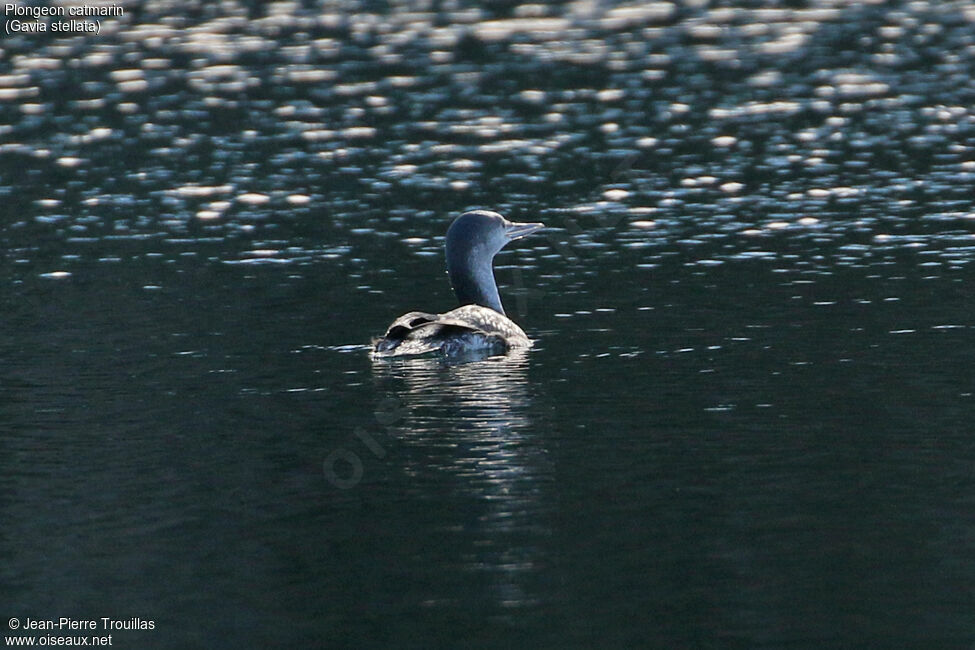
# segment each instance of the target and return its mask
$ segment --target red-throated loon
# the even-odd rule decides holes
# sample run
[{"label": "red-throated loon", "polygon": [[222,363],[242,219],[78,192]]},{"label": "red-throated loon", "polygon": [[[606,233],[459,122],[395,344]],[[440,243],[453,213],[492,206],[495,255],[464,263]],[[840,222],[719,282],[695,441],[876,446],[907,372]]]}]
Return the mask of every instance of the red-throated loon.
[{"label": "red-throated loon", "polygon": [[450,225],[446,236],[445,249],[449,279],[461,306],[443,314],[411,312],[400,317],[391,324],[384,336],[374,341],[373,354],[380,357],[419,355],[437,351],[446,356],[478,355],[487,356],[507,353],[510,349],[531,347],[532,343],[523,330],[506,316],[501,303],[492,268],[493,258],[508,242],[521,238],[544,227],[543,223],[513,223],[492,211],[477,210],[463,213]]}]

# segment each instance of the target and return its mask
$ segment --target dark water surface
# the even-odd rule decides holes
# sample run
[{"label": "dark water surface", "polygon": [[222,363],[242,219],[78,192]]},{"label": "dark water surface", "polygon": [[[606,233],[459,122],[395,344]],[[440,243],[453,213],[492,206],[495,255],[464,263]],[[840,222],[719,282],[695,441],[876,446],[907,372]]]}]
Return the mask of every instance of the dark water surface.
[{"label": "dark water surface", "polygon": [[[975,358],[971,279],[975,249],[975,12],[969,2],[599,3],[335,2],[177,3],[127,2],[123,18],[102,21],[100,36],[4,36],[0,44],[0,241],[4,271],[0,433],[0,611],[4,617],[152,619],[154,631],[116,631],[119,647],[346,647],[975,648]],[[538,343],[525,355],[452,366],[431,359],[373,364],[363,346],[404,311],[451,309],[441,249],[448,220],[474,206],[551,226],[498,256],[497,273],[508,312]]]}]

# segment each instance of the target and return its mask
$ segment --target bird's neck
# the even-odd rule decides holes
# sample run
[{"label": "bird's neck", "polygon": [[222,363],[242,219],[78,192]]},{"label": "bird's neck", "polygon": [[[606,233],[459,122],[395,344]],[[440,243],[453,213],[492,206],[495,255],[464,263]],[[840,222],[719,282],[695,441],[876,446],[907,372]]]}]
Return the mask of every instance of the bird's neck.
[{"label": "bird's neck", "polygon": [[492,260],[473,262],[468,256],[460,259],[448,260],[448,272],[452,286],[461,305],[476,304],[492,309],[501,314],[505,313],[502,306],[492,267]]}]

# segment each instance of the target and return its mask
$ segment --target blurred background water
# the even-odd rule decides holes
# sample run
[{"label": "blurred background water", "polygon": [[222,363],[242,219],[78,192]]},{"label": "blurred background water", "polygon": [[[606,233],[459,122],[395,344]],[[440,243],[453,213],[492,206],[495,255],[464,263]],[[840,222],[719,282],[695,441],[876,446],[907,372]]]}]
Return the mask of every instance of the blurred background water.
[{"label": "blurred background water", "polygon": [[[0,246],[4,258],[0,441],[0,586],[4,616],[154,619],[156,631],[116,633],[115,646],[163,648],[224,647],[878,647],[971,648],[975,642],[975,469],[971,273],[975,250],[975,9],[970,2],[517,2],[415,1],[176,2],[122,2],[124,16],[101,20],[99,35],[6,34],[0,42]],[[525,355],[452,366],[431,360],[373,364],[364,346],[401,312],[454,307],[440,249],[449,220],[472,206],[551,226],[498,256],[497,273],[508,312],[538,343]]]}]

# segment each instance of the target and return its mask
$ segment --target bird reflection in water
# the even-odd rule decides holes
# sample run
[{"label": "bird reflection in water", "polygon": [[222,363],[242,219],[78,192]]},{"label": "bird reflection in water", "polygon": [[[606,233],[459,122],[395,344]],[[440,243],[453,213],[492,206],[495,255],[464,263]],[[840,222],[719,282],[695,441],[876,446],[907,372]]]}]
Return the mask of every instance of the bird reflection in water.
[{"label": "bird reflection in water", "polygon": [[497,605],[503,608],[526,607],[536,602],[525,582],[540,568],[540,542],[551,534],[544,517],[550,495],[546,487],[553,479],[553,470],[544,445],[534,437],[531,387],[528,380],[528,352],[515,350],[507,355],[464,364],[449,364],[438,358],[416,358],[373,364],[374,378],[383,384],[382,391],[399,402],[405,415],[388,432],[399,440],[401,453],[396,455],[415,487],[414,498],[434,501],[457,517],[446,533],[464,537],[463,557],[450,559],[468,570],[487,572],[497,593]]}]

